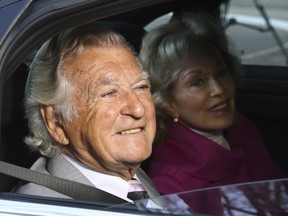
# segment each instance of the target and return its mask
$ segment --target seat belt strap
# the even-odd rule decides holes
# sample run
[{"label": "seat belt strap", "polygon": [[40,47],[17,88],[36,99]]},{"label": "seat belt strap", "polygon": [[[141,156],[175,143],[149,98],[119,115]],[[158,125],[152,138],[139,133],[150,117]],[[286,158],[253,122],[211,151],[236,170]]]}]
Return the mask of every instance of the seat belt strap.
[{"label": "seat belt strap", "polygon": [[48,188],[70,197],[75,199],[91,201],[96,201],[104,203],[115,204],[121,204],[128,202],[116,196],[94,187],[84,184],[59,177],[51,176],[47,174],[32,170],[19,166],[9,163],[0,160],[0,173],[1,173],[29,182],[44,186]]}]

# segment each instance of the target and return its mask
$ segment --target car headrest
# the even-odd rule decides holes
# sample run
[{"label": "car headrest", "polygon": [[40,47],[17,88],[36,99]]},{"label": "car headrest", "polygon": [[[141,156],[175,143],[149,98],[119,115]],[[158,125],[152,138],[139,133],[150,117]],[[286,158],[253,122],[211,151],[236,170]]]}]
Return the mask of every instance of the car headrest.
[{"label": "car headrest", "polygon": [[121,34],[133,47],[138,54],[139,51],[141,46],[142,40],[142,38],[146,32],[143,28],[140,27],[135,24],[121,21],[103,21],[103,23],[119,34]]}]

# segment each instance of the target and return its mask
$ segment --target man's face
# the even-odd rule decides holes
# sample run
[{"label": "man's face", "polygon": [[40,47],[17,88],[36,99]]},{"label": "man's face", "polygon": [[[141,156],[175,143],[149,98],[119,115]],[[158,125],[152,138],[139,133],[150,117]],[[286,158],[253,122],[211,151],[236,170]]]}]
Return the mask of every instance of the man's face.
[{"label": "man's face", "polygon": [[98,171],[110,174],[114,174],[124,168],[139,166],[141,162],[150,156],[152,149],[152,144],[155,134],[156,127],[155,118],[155,110],[150,91],[150,85],[146,75],[144,74],[135,58],[127,49],[121,47],[107,48],[91,47],[85,49],[77,58],[66,62],[64,66],[67,73],[68,80],[72,82],[75,88],[74,101],[79,116],[71,122],[64,122],[65,133],[69,141],[68,145],[65,149],[70,155]]}]

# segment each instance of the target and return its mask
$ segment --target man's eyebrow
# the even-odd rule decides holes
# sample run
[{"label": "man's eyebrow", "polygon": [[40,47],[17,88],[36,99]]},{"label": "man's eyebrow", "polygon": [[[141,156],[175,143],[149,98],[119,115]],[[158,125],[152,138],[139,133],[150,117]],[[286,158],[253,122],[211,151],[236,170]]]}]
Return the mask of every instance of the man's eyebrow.
[{"label": "man's eyebrow", "polygon": [[97,89],[101,88],[101,86],[109,85],[115,83],[116,80],[114,79],[109,78],[105,77],[106,78],[100,78],[96,80],[90,84],[89,83],[87,97],[88,97],[87,99],[88,103],[90,100],[95,98],[95,95],[97,91]]},{"label": "man's eyebrow", "polygon": [[[88,89],[89,93],[89,94],[95,90],[95,86],[97,89],[97,86],[103,86],[112,84],[116,84],[117,83],[117,79],[113,79],[105,77],[106,78],[100,78],[91,84]],[[132,85],[137,83],[143,80],[149,80],[149,76],[147,72],[142,72],[140,76],[136,79],[134,83],[132,83]]]},{"label": "man's eyebrow", "polygon": [[141,82],[139,81],[145,80],[149,80],[149,76],[147,72],[145,71],[143,71],[139,77],[134,83]]},{"label": "man's eyebrow", "polygon": [[107,78],[102,78],[98,79],[95,83],[97,85],[107,85],[111,84],[116,81],[115,79],[111,79],[106,77]]}]

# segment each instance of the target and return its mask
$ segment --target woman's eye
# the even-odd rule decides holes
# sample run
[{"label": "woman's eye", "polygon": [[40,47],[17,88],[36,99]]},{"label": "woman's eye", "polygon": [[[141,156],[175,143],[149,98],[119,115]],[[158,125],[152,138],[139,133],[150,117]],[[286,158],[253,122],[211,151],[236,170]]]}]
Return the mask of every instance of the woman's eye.
[{"label": "woman's eye", "polygon": [[192,82],[191,86],[196,86],[196,87],[201,85],[204,81],[203,79],[199,79],[197,80],[193,82]]}]

